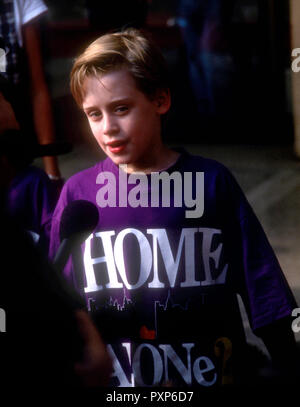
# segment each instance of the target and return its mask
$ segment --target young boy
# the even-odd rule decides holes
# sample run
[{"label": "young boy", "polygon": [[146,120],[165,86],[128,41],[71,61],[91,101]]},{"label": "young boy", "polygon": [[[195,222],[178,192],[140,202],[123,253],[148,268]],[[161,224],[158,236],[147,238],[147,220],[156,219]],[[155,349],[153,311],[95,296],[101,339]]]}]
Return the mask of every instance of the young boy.
[{"label": "young boy", "polygon": [[277,367],[286,369],[292,359],[295,343],[288,319],[296,304],[274,254],[259,223],[241,190],[228,170],[217,162],[166,147],[161,140],[161,119],[171,105],[167,70],[161,52],[138,30],[127,31],[104,35],[92,43],[75,61],[71,75],[71,90],[77,102],[84,110],[95,138],[107,157],[104,161],[71,177],[64,186],[53,217],[50,254],[54,257],[59,245],[60,220],[64,209],[73,200],[85,199],[96,205],[100,215],[98,225],[82,246],[83,285],[76,278],[71,262],[65,267],[64,275],[76,288],[84,293],[88,308],[97,322],[114,360],[114,371],[110,383],[116,386],[195,385],[205,388],[226,384],[253,382],[250,360],[245,345],[245,338],[236,295],[240,294],[245,304],[253,330],[263,337]]}]

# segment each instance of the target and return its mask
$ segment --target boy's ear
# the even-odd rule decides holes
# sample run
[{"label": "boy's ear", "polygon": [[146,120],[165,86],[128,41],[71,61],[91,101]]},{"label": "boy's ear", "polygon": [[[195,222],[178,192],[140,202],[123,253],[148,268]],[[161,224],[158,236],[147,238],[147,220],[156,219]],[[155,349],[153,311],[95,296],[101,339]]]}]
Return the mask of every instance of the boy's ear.
[{"label": "boy's ear", "polygon": [[171,104],[171,98],[169,89],[165,89],[167,90],[158,90],[155,97],[155,102],[158,114],[163,114],[167,113],[170,108]]}]

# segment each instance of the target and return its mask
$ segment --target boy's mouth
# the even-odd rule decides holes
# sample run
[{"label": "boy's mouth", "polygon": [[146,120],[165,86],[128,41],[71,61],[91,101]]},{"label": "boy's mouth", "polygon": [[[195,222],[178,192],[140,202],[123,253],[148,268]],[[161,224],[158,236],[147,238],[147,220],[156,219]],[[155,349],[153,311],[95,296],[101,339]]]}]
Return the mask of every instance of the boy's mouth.
[{"label": "boy's mouth", "polygon": [[116,142],[111,142],[107,143],[107,146],[110,152],[114,153],[112,154],[117,154],[121,152],[125,149],[127,142],[125,141],[114,141]]}]

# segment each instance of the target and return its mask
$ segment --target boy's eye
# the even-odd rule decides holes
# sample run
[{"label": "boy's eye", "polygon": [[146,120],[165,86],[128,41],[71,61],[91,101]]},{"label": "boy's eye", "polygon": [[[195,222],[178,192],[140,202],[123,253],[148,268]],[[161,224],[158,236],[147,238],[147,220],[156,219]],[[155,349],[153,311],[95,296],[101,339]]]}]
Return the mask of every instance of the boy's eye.
[{"label": "boy's eye", "polygon": [[116,108],[116,112],[122,113],[127,111],[128,109],[128,107],[126,106],[119,106]]},{"label": "boy's eye", "polygon": [[98,111],[92,111],[88,113],[88,117],[95,120],[95,119],[99,119],[97,118],[101,117],[101,113]]}]

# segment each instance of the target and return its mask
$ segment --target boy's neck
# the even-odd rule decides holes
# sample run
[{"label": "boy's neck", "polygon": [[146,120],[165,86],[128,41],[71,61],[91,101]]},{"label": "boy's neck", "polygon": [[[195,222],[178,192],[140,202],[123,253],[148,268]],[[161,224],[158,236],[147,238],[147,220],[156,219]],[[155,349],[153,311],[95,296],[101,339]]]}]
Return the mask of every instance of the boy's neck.
[{"label": "boy's neck", "polygon": [[152,158],[151,163],[146,163],[142,166],[138,167],[128,164],[126,168],[126,172],[129,173],[138,172],[142,172],[146,174],[153,172],[157,172],[161,171],[166,170],[172,166],[178,159],[180,155],[179,153],[165,146],[162,146],[161,150],[157,152],[154,156],[155,158],[155,162]]}]

